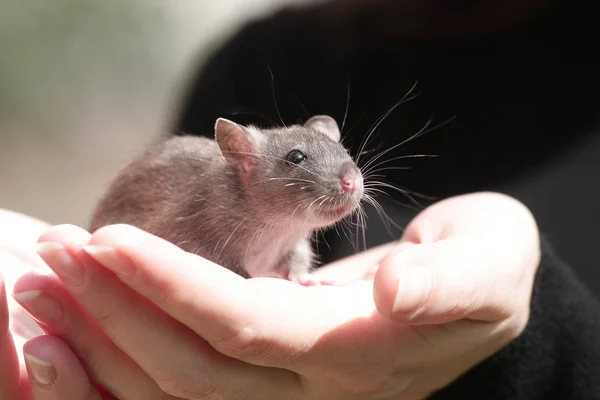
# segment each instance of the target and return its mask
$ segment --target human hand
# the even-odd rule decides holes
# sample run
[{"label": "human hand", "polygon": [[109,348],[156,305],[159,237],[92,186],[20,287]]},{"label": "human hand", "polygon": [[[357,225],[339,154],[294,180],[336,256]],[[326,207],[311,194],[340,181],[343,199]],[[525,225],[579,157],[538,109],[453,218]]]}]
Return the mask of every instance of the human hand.
[{"label": "human hand", "polygon": [[[525,323],[528,318],[530,299],[534,279],[541,258],[539,232],[534,218],[525,206],[513,198],[497,193],[484,192],[449,198],[430,206],[414,218],[407,227],[401,241],[394,245],[391,251],[387,251],[390,245],[383,246],[369,261],[369,251],[350,258],[364,261],[350,264],[346,259],[335,262],[315,272],[316,279],[333,280],[341,276],[348,281],[376,276],[374,286],[375,299],[380,312],[400,321],[412,324],[436,324],[465,318],[484,321],[505,320],[507,316]],[[410,281],[408,272],[413,272],[416,266],[426,277],[424,286]],[[407,282],[402,288],[398,287],[402,280]]]},{"label": "human hand", "polygon": [[[71,350],[64,342],[53,336],[43,335],[43,331],[23,309],[11,298],[7,299],[6,291],[12,292],[14,282],[23,274],[29,272],[47,276],[53,273],[37,254],[34,246],[40,234],[49,227],[46,223],[15,212],[0,209],[0,361],[0,400],[87,400],[100,399],[100,392],[93,388],[83,367]],[[46,311],[53,310],[50,306]]]},{"label": "human hand", "polygon": [[[503,195],[482,193],[444,200],[422,212],[408,227],[399,248],[389,245],[336,263],[317,273],[337,279],[346,271],[376,271],[374,283],[366,279],[344,287],[303,287],[277,279],[243,279],[229,271],[137,229],[125,226],[109,226],[94,233],[85,252],[82,244],[57,239],[43,246],[41,254],[94,321],[83,317],[82,310],[69,305],[69,295],[63,290],[26,277],[16,284],[15,291],[43,290],[64,306],[63,321],[87,320],[59,333],[66,340],[74,336],[91,340],[98,327],[113,341],[100,341],[95,355],[75,350],[87,362],[89,375],[110,388],[119,387],[125,376],[142,376],[144,370],[156,386],[145,380],[135,387],[146,397],[135,396],[135,390],[118,398],[164,398],[165,393],[187,399],[214,398],[301,399],[344,398],[412,399],[426,397],[505,345],[522,331],[527,321],[533,280],[539,263],[539,240],[535,221],[521,204]],[[103,355],[115,345],[122,350],[123,368],[111,377],[99,375],[109,364]],[[47,236],[64,226],[48,230]],[[101,266],[116,272],[116,276]]]}]

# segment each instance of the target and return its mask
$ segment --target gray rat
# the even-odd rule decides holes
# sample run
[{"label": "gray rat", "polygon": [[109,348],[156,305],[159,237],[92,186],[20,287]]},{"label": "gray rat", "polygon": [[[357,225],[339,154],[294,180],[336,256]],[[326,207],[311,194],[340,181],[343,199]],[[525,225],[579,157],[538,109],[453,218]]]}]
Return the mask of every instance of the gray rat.
[{"label": "gray rat", "polygon": [[303,125],[295,125],[283,128],[259,129],[253,126],[245,126],[220,118],[215,123],[215,139],[195,136],[172,137],[147,151],[123,170],[101,199],[92,217],[91,231],[104,225],[122,223],[133,225],[171,242],[188,252],[196,254],[227,268],[244,277],[278,277],[306,285],[319,284],[310,275],[314,259],[310,238],[314,231],[331,225],[358,209],[364,191],[362,174],[340,142],[340,131],[335,119],[319,115],[311,118]]}]

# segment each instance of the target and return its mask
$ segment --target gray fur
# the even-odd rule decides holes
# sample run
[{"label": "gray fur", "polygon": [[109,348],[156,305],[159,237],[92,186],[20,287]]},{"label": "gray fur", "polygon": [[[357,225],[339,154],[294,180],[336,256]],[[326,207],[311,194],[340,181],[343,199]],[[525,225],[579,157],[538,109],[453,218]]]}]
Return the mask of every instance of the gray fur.
[{"label": "gray fur", "polygon": [[[104,225],[120,223],[131,224],[174,243],[186,251],[202,256],[245,277],[270,276],[284,278],[309,272],[314,258],[309,239],[314,230],[333,224],[356,209],[362,197],[362,188],[354,193],[343,193],[340,184],[340,174],[350,168],[360,173],[345,149],[332,138],[339,140],[339,130],[333,118],[319,115],[318,124],[266,130],[241,126],[221,118],[216,125],[216,140],[192,136],[173,137],[149,150],[127,167],[111,185],[99,203],[91,222],[91,229],[95,230]],[[302,151],[308,158],[296,166],[284,160],[293,149]],[[250,154],[237,154],[235,148],[251,149]],[[340,212],[326,211],[341,206],[346,207]]]}]

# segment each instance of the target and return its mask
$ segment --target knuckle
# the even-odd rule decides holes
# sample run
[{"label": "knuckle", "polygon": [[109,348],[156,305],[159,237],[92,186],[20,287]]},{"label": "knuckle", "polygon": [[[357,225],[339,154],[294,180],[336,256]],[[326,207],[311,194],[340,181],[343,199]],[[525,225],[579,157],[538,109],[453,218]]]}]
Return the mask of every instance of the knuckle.
[{"label": "knuckle", "polygon": [[530,293],[522,291],[520,287],[516,287],[513,293],[516,293],[510,298],[504,298],[501,316],[503,321],[503,327],[501,330],[503,340],[507,343],[519,337],[524,332],[528,325],[531,311],[531,298]]},{"label": "knuckle", "polygon": [[[179,282],[168,281],[164,280],[165,281],[156,281],[151,283],[155,286],[155,290],[152,290],[156,293],[158,304],[163,304],[167,306],[180,306],[181,298],[182,295],[180,285],[179,287]],[[140,273],[137,276],[138,282],[145,286],[149,280]]]},{"label": "knuckle", "polygon": [[99,356],[97,347],[91,344],[83,344],[81,340],[80,340],[74,345],[74,349],[76,353],[78,358],[86,370],[93,371],[95,376],[100,379],[104,379],[110,376],[110,374],[106,367],[106,363],[104,362],[103,358]]},{"label": "knuckle", "polygon": [[245,360],[265,358],[267,354],[271,352],[274,343],[266,337],[258,334],[254,326],[245,324],[232,335],[213,342],[212,344],[215,348],[233,358]]},{"label": "knuckle", "polygon": [[502,344],[507,344],[518,338],[524,332],[528,325],[529,321],[529,314],[528,310],[525,312],[521,312],[513,314],[512,316],[506,319],[503,323],[502,329],[499,330],[499,339]]},{"label": "knuckle", "polygon": [[194,315],[196,312],[195,304],[197,303],[197,294],[189,291],[182,291],[179,281],[165,281],[151,279],[142,272],[138,276],[139,287],[148,288],[148,292],[151,293],[153,303],[158,305],[165,310],[178,310],[189,315]]},{"label": "knuckle", "polygon": [[97,368],[97,357],[95,357],[96,353],[93,346],[85,345],[80,343],[76,343],[75,346],[76,353],[79,359],[86,365],[90,367]]},{"label": "knuckle", "polygon": [[527,312],[518,313],[515,317],[510,329],[508,333],[510,340],[514,339],[520,336],[525,330],[529,322],[529,316],[530,314],[527,309]]},{"label": "knuckle", "polygon": [[98,305],[92,314],[94,319],[98,325],[105,329],[112,327],[115,323],[119,323],[115,319],[116,314],[110,304],[103,305]]}]

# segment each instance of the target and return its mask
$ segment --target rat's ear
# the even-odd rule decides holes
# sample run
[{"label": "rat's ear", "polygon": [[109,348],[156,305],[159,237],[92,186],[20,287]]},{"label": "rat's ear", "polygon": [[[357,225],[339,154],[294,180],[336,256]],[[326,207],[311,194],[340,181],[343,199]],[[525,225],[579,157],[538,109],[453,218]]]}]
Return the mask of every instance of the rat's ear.
[{"label": "rat's ear", "polygon": [[305,127],[313,129],[325,134],[326,135],[336,142],[339,142],[341,135],[339,127],[336,121],[332,117],[324,115],[317,115],[309,119],[304,125]]},{"label": "rat's ear", "polygon": [[221,151],[222,156],[230,163],[237,165],[248,171],[256,161],[252,154],[256,149],[256,139],[250,130],[245,127],[224,118],[220,118],[216,120],[215,129],[215,139]]}]

